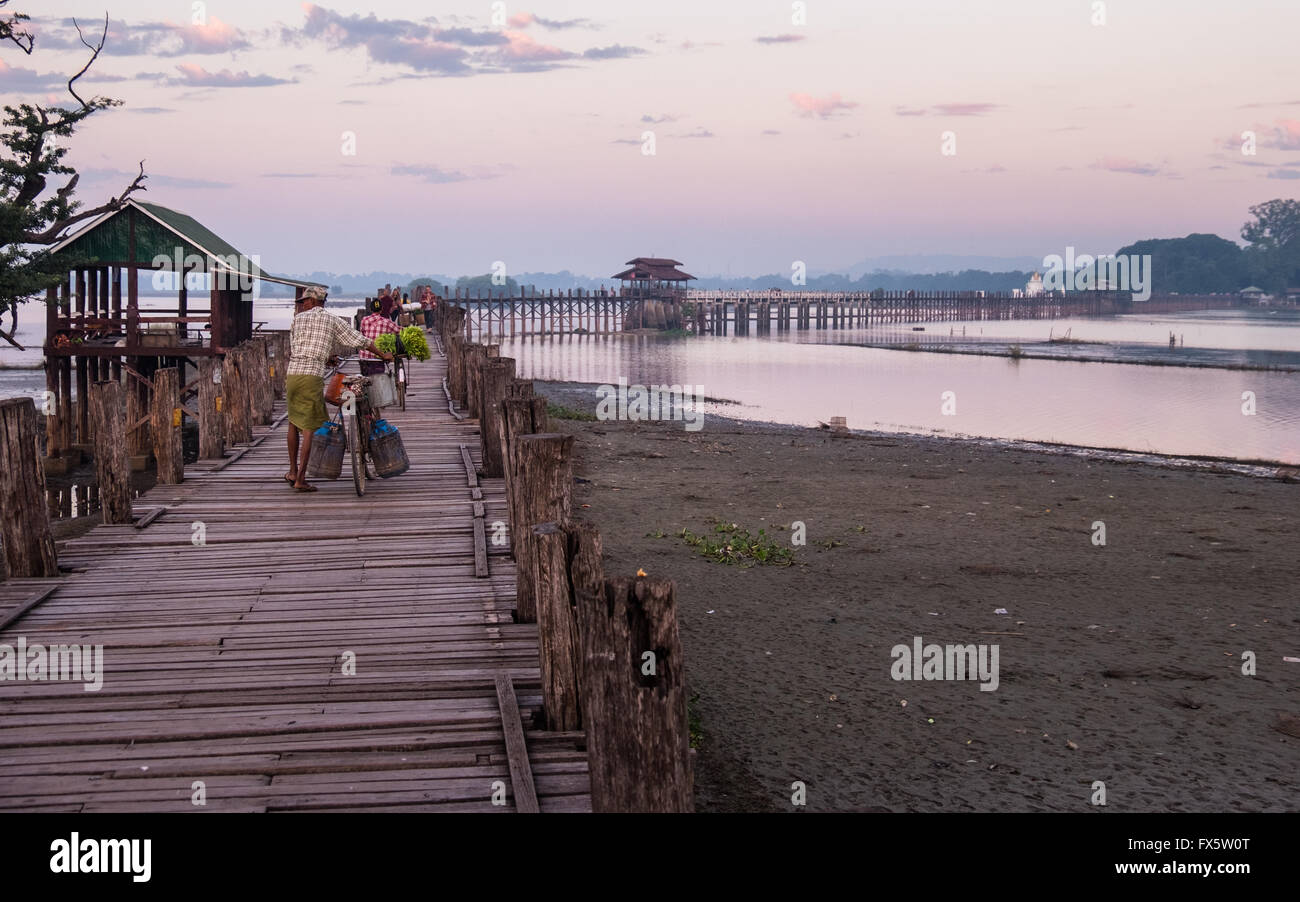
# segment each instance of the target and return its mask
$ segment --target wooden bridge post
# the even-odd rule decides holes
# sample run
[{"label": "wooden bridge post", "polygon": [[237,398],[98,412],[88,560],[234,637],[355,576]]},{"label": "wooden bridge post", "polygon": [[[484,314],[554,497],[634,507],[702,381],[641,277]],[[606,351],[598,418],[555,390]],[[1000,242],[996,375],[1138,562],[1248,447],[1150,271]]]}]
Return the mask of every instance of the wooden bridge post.
[{"label": "wooden bridge post", "polygon": [[502,455],[509,519],[511,524],[510,537],[512,553],[516,544],[514,525],[523,522],[523,512],[520,506],[521,492],[515,472],[515,445],[522,436],[547,432],[549,427],[546,398],[532,395],[521,397],[518,389],[515,396],[504,398],[501,403],[502,433]]},{"label": "wooden bridge post", "polygon": [[164,484],[180,484],[184,478],[183,443],[182,439],[179,371],[172,367],[157,370],[153,376],[153,390],[151,408],[151,415],[157,475],[157,482]]},{"label": "wooden bridge post", "polygon": [[28,397],[0,400],[0,504],[5,510],[0,519],[0,542],[3,546],[4,562],[9,578],[58,577],[57,560],[49,522],[44,469],[39,452],[39,440],[34,401]]},{"label": "wooden bridge post", "polygon": [[221,459],[224,454],[224,439],[225,435],[221,405],[221,361],[213,357],[201,359],[199,366],[197,400],[199,415],[199,459]]},{"label": "wooden bridge post", "polygon": [[250,420],[257,425],[268,425],[272,422],[273,400],[269,377],[269,363],[266,341],[260,338],[254,338],[245,343],[247,358],[249,365],[248,369]]},{"label": "wooden bridge post", "polygon": [[516,361],[512,358],[498,358],[486,360],[481,370],[481,403],[480,434],[482,454],[482,470],[485,477],[502,477],[504,473],[504,461],[502,449],[504,424],[501,403],[506,398],[511,384],[515,377]]},{"label": "wooden bridge post", "polygon": [[572,480],[572,435],[543,433],[521,436],[512,444],[513,474],[518,495],[517,519],[510,526],[514,536],[517,577],[516,622],[537,622],[535,592],[533,582],[535,543],[530,527],[547,521],[563,522],[569,518]]},{"label": "wooden bridge post", "polygon": [[122,386],[116,381],[95,382],[90,391],[91,418],[93,425],[95,471],[101,506],[102,522],[106,524],[128,524],[133,522],[131,498],[131,470],[126,441],[126,409]]},{"label": "wooden bridge post", "polygon": [[227,351],[222,364],[221,403],[226,446],[252,442],[252,436],[246,374],[246,355],[244,345],[239,345]]},{"label": "wooden bridge post", "polygon": [[486,361],[486,349],[482,344],[475,343],[466,345],[464,360],[464,379],[466,387],[466,405],[465,409],[468,416],[477,419],[481,415],[480,396],[480,383],[479,379],[482,364]]},{"label": "wooden bridge post", "polygon": [[691,812],[693,808],[693,782],[690,756],[686,688],[672,581],[654,578],[605,580],[603,598],[577,595],[575,608],[582,647],[582,682],[581,703],[587,742],[593,812]]},{"label": "wooden bridge post", "polygon": [[538,636],[544,714],[547,730],[564,731],[581,729],[582,648],[578,632],[574,602],[580,597],[583,605],[603,602],[602,549],[598,532],[590,524],[546,522],[532,528],[537,553],[534,580],[537,591]]}]

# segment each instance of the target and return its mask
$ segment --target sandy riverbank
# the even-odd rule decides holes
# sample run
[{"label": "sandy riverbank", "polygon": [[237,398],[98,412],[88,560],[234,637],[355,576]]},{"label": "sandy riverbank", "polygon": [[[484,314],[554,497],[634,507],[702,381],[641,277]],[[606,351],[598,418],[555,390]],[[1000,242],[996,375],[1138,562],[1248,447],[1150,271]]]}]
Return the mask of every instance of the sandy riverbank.
[{"label": "sandy riverbank", "polygon": [[[1300,655],[1300,553],[1300,487],[1288,482],[993,447],[960,440],[870,434],[838,438],[821,431],[744,423],[710,416],[697,434],[681,425],[553,421],[553,428],[577,435],[577,503],[603,534],[608,570],[632,573],[638,568],[675,579],[688,676],[705,738],[697,770],[699,810],[790,810],[791,782],[806,783],[809,810],[974,811],[1090,811],[1093,781],[1105,781],[1108,811],[1295,811],[1300,802],[1300,664],[1282,661]],[[920,635],[925,642],[999,645],[999,688],[983,693],[976,682],[893,680],[891,649]],[[807,524],[807,542],[790,566],[740,566],[712,563],[675,536],[681,529],[707,533],[717,518],[788,541],[793,520]],[[595,409],[590,387],[538,382],[539,391],[569,407]],[[1244,651],[1255,652],[1257,675],[1242,675]],[[1106,546],[1093,545],[1093,523],[1106,525]]]}]

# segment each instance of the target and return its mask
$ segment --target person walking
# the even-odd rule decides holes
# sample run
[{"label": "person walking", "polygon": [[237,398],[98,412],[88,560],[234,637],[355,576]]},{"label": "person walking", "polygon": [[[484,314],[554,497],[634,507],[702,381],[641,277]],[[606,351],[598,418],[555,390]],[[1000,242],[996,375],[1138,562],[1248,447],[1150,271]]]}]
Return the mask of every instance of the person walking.
[{"label": "person walking", "polygon": [[342,319],[326,312],[324,308],[325,289],[313,286],[306,289],[293,321],[290,338],[290,360],[286,370],[286,390],[289,424],[287,440],[290,468],[283,478],[298,492],[314,492],[318,489],[305,481],[313,432],[328,420],[324,397],[324,379],[330,358],[334,356],[336,348],[355,349],[365,348],[384,360],[391,360],[393,356],[377,349],[372,339],[353,329]]},{"label": "person walking", "polygon": [[[360,332],[372,341],[385,333],[397,334],[401,331],[396,324],[389,318],[383,315],[380,303],[376,300],[370,302],[369,314],[363,318],[360,324]],[[362,375],[373,376],[384,372],[384,363],[368,350],[361,350],[360,355],[361,359],[360,368]]]}]

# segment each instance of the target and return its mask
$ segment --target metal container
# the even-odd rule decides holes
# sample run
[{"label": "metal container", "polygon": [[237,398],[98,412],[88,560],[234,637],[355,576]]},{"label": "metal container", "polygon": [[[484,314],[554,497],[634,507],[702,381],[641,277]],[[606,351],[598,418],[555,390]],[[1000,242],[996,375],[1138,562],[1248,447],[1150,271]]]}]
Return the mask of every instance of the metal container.
[{"label": "metal container", "polygon": [[341,423],[329,422],[323,429],[328,430],[322,435],[319,429],[313,436],[306,475],[311,478],[336,479],[340,476],[346,448],[346,435]]},{"label": "metal container", "polygon": [[369,395],[369,400],[372,407],[380,408],[396,404],[398,400],[396,388],[392,377],[386,373],[370,376]]},{"label": "metal container", "polygon": [[369,448],[371,457],[375,465],[377,475],[382,478],[389,478],[403,474],[409,469],[410,464],[398,430],[394,427],[389,431],[381,433],[372,431]]}]

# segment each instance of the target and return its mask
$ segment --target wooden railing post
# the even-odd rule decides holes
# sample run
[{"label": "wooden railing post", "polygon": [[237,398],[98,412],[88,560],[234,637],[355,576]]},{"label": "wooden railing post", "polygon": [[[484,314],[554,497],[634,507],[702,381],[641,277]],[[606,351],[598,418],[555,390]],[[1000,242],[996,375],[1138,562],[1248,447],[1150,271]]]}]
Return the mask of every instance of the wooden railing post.
[{"label": "wooden railing post", "polygon": [[479,425],[482,451],[483,472],[486,477],[502,477],[504,473],[504,459],[502,451],[504,436],[504,424],[501,403],[506,397],[514,380],[516,364],[514,358],[496,358],[487,360],[481,370],[481,404],[482,414]]},{"label": "wooden railing post", "polygon": [[0,541],[3,545],[4,561],[9,577],[54,577],[59,575],[47,504],[45,476],[40,454],[35,405],[30,397],[0,400],[0,506],[5,510],[0,519]]},{"label": "wooden railing post", "polygon": [[515,541],[516,570],[517,574],[516,622],[524,623],[535,622],[537,618],[535,596],[532,526],[549,521],[562,522],[569,518],[572,480],[572,435],[544,433],[520,436],[513,446],[513,471],[518,499],[516,519],[509,525]]},{"label": "wooden railing post", "polygon": [[[511,524],[510,537],[512,552],[515,546],[514,525],[522,522],[522,511],[520,505],[520,486],[515,473],[514,450],[517,440],[525,435],[548,432],[547,400],[542,397],[507,397],[501,401],[501,417],[502,457],[508,509]],[[528,391],[532,391],[532,381],[527,381]],[[515,391],[524,391],[520,387]]]},{"label": "wooden railing post", "polygon": [[464,345],[463,369],[465,388],[465,412],[469,417],[477,419],[481,415],[479,374],[481,365],[486,359],[486,348],[480,344],[474,343]]},{"label": "wooden railing post", "polygon": [[221,378],[222,367],[220,359],[209,357],[201,360],[199,364],[198,387],[197,393],[199,417],[199,459],[219,459],[223,457],[225,432],[221,407],[222,393]]},{"label": "wooden railing post", "polygon": [[126,407],[122,387],[118,382],[96,382],[90,389],[91,418],[93,425],[95,470],[101,505],[102,522],[106,524],[128,524],[133,522],[131,498],[131,467],[126,441]]},{"label": "wooden railing post", "polygon": [[175,367],[156,370],[153,376],[153,392],[151,402],[151,414],[154,448],[158,482],[164,484],[180,484],[184,478],[183,443],[182,439],[179,372]]},{"label": "wooden railing post", "polygon": [[252,435],[245,372],[246,365],[243,345],[229,349],[226,353],[222,365],[221,405],[225,432],[226,444],[230,445],[252,442]]},{"label": "wooden railing post", "polygon": [[593,812],[692,812],[693,794],[686,688],[672,581],[654,578],[606,580],[603,598],[575,597],[575,611],[582,648],[581,703],[586,734]]},{"label": "wooden railing post", "polygon": [[601,539],[595,527],[586,522],[571,522],[563,524],[546,523],[533,528],[538,540],[538,590],[539,647],[546,722],[550,730],[578,730],[583,726],[582,689],[584,682],[582,644],[578,628],[576,605],[603,604],[604,584]]}]

